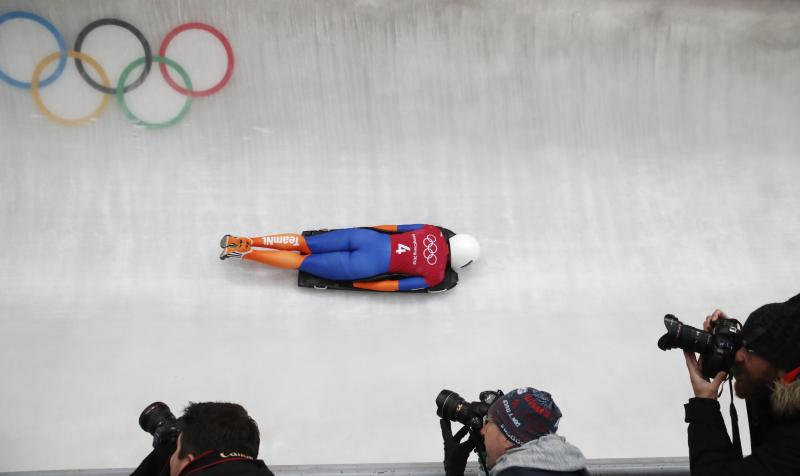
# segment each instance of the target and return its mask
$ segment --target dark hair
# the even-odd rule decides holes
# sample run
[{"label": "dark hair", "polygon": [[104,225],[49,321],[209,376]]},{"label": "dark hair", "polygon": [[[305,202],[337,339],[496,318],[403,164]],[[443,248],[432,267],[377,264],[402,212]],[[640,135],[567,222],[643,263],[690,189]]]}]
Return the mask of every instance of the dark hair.
[{"label": "dark hair", "polygon": [[242,406],[234,403],[218,402],[207,402],[195,403],[191,402],[177,422],[181,431],[181,450],[178,456],[184,459],[189,453],[197,455],[210,450],[228,453],[232,452],[243,453],[254,458],[257,457],[260,441],[259,431],[256,423]]}]

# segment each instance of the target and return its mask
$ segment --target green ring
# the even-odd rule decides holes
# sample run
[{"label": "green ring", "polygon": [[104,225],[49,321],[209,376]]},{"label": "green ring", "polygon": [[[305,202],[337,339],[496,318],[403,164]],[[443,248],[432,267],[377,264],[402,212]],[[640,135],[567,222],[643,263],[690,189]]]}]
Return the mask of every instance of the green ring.
[{"label": "green ring", "polygon": [[[135,60],[124,69],[119,78],[116,96],[119,104],[128,119],[135,124],[148,128],[160,128],[172,126],[184,118],[189,111],[192,101],[191,96],[186,96],[186,101],[180,112],[173,118],[167,121],[159,123],[153,123],[147,122],[135,116],[127,106],[124,99],[124,88],[127,78],[134,68],[146,62],[146,58],[142,57]],[[151,61],[165,64],[177,71],[183,80],[184,84],[184,88],[191,91],[193,89],[191,81],[188,75],[183,68],[174,61],[166,57],[153,55]]]}]

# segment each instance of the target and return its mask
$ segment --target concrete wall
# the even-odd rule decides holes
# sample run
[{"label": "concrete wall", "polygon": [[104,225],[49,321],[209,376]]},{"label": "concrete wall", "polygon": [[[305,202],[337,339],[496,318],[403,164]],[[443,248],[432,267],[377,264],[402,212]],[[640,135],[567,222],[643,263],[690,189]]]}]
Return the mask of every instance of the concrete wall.
[{"label": "concrete wall", "polygon": [[[378,464],[307,465],[271,466],[272,473],[282,476],[356,476],[375,475],[398,476],[438,476],[444,473],[441,463],[384,463]],[[626,475],[645,476],[689,476],[689,458],[649,458],[643,459],[627,458],[625,459],[605,459],[589,460],[587,466],[592,476],[622,476]],[[129,475],[135,468],[113,469],[37,471],[31,471],[0,473],[4,476],[118,476]],[[465,469],[465,476],[473,476],[481,474],[477,462],[470,462]]]}]

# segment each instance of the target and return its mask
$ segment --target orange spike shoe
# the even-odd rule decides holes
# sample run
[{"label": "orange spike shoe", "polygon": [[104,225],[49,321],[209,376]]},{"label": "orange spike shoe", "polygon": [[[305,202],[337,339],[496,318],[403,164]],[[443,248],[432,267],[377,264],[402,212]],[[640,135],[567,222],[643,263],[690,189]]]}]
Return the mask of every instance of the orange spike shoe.
[{"label": "orange spike shoe", "polygon": [[251,252],[250,250],[243,252],[234,250],[233,248],[224,248],[220,255],[220,260],[223,260],[231,258],[242,258]]},{"label": "orange spike shoe", "polygon": [[220,246],[227,251],[231,251],[243,253],[251,251],[252,239],[244,237],[237,237],[230,235],[226,235],[221,239]]}]

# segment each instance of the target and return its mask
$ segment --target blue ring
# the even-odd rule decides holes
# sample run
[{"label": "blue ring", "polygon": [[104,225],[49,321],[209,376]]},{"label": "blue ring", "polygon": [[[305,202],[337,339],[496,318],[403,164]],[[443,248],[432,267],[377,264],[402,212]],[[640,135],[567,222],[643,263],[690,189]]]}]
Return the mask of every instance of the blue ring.
[{"label": "blue ring", "polygon": [[[59,61],[55,71],[47,78],[39,83],[40,87],[46,86],[52,83],[62,74],[66,64],[67,58],[67,48],[65,40],[61,34],[52,23],[40,16],[26,11],[14,11],[0,15],[0,25],[7,20],[18,18],[27,19],[38,23],[48,29],[55,38],[59,46]],[[24,89],[31,89],[31,82],[22,82],[11,77],[0,69],[0,79],[16,87]]]}]

